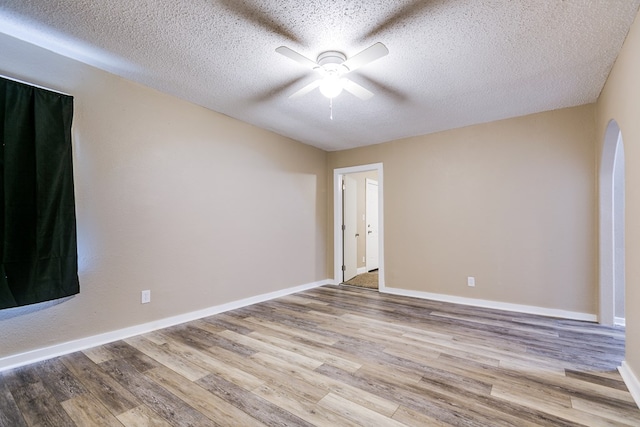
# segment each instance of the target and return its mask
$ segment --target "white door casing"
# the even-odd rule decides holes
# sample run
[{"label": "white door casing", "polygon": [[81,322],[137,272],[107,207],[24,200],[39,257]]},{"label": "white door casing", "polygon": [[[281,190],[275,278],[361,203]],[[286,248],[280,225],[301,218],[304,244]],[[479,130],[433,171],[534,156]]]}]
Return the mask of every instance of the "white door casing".
[{"label": "white door casing", "polygon": [[333,246],[334,250],[333,265],[333,283],[337,285],[341,283],[343,277],[342,273],[343,251],[342,222],[343,201],[342,196],[342,177],[347,174],[371,171],[377,171],[378,189],[378,220],[379,242],[378,246],[379,254],[379,272],[378,277],[379,283],[378,290],[385,293],[386,285],[385,277],[384,248],[384,189],[383,166],[382,162],[363,165],[339,168],[333,169],[333,212],[334,224],[333,228],[334,232]]},{"label": "white door casing", "polygon": [[368,272],[379,268],[379,264],[378,241],[379,237],[378,224],[378,183],[376,180],[366,179],[366,192],[365,196],[366,210],[366,268]]}]

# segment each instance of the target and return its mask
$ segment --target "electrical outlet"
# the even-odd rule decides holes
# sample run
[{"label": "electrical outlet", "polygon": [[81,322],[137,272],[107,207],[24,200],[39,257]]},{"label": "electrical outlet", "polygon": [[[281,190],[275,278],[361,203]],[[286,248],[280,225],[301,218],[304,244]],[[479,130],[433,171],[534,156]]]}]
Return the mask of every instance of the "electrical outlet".
[{"label": "electrical outlet", "polygon": [[149,303],[151,299],[150,290],[143,290],[141,293],[141,303],[144,304]]},{"label": "electrical outlet", "polygon": [[475,278],[470,276],[467,279],[467,283],[469,287],[475,287]]}]

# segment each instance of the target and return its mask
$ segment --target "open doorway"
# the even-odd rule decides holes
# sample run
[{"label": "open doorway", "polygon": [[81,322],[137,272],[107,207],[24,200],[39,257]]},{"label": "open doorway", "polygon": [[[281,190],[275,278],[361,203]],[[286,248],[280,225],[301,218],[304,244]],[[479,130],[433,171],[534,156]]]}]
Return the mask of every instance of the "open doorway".
[{"label": "open doorway", "polygon": [[604,140],[599,180],[600,194],[600,287],[600,294],[599,321],[605,325],[625,325],[625,260],[624,227],[624,179],[625,175],[624,164],[624,146],[621,132],[616,122],[612,120],[608,125]]},{"label": "open doorway", "polygon": [[378,289],[379,275],[379,233],[378,210],[378,175],[376,170],[353,173],[343,175],[342,193],[343,205],[342,217],[343,261],[342,284],[372,289]]},{"label": "open doorway", "polygon": [[383,202],[382,163],[334,169],[334,284],[346,284],[379,289],[384,288],[383,235]]}]

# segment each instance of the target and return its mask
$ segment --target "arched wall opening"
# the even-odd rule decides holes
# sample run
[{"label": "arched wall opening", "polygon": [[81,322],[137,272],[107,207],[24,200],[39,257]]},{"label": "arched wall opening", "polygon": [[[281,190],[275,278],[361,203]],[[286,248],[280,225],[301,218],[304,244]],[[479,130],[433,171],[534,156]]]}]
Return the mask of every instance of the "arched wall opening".
[{"label": "arched wall opening", "polygon": [[616,324],[625,325],[624,302],[625,271],[624,258],[624,148],[621,131],[615,120],[610,120],[605,135],[602,151],[599,178],[599,263],[600,268],[599,287],[599,322],[610,326]]}]

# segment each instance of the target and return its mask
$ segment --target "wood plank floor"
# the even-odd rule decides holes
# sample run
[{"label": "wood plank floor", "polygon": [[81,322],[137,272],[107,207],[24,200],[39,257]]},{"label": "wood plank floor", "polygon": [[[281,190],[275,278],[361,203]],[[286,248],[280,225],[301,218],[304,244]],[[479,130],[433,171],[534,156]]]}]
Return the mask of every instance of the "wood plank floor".
[{"label": "wood plank floor", "polygon": [[347,287],[326,286],[9,371],[0,374],[0,426],[257,426],[261,425],[296,426],[536,426],[640,426],[640,413],[617,371],[624,354],[624,330],[589,323],[556,319],[387,295],[370,290]]}]

